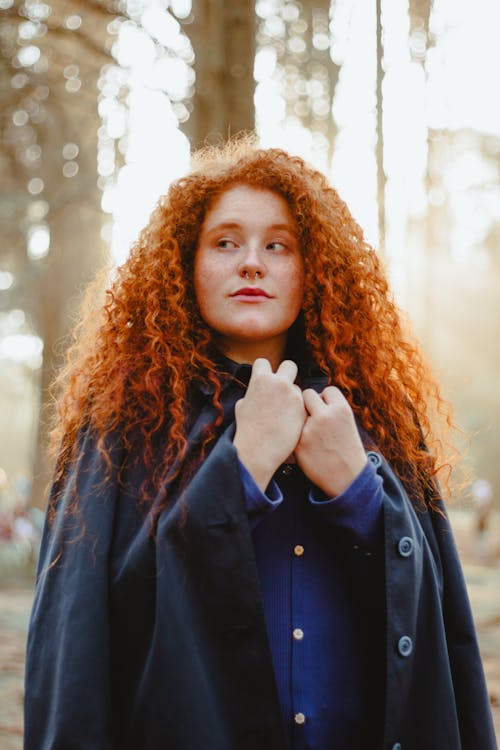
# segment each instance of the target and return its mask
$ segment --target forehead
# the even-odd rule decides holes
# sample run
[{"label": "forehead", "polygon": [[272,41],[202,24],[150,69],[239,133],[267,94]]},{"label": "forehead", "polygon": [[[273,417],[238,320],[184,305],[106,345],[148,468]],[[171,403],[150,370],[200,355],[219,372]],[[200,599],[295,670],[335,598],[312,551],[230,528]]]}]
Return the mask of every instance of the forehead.
[{"label": "forehead", "polygon": [[281,224],[288,225],[292,231],[296,231],[296,223],[292,215],[287,202],[282,195],[271,190],[243,185],[237,185],[230,188],[217,197],[207,212],[203,225],[203,229],[208,229],[222,222],[228,222],[268,224]]}]

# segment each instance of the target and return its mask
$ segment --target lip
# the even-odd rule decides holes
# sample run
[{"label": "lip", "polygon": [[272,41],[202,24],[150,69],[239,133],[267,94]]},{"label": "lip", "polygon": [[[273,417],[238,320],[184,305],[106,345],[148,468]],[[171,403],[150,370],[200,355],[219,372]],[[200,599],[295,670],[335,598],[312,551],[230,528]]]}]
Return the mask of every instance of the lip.
[{"label": "lip", "polygon": [[272,298],[269,294],[263,290],[257,287],[246,287],[238,290],[230,295],[232,298],[237,297],[253,297],[253,298],[257,297]]}]

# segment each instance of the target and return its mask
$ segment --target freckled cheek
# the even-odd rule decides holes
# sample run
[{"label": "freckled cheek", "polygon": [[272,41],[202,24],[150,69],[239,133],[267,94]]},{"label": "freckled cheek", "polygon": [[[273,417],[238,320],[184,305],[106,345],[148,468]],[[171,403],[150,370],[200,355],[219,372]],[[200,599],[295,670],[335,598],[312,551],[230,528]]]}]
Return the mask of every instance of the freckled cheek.
[{"label": "freckled cheek", "polygon": [[289,283],[290,297],[289,302],[291,309],[292,307],[297,314],[300,310],[302,304],[304,292],[304,271],[302,267],[299,267],[292,270],[289,276]]},{"label": "freckled cheek", "polygon": [[224,278],[223,269],[217,267],[212,263],[205,263],[201,260],[195,264],[194,273],[194,284],[196,296],[201,313],[204,318],[214,312],[214,305],[220,306],[220,302],[224,295]]}]

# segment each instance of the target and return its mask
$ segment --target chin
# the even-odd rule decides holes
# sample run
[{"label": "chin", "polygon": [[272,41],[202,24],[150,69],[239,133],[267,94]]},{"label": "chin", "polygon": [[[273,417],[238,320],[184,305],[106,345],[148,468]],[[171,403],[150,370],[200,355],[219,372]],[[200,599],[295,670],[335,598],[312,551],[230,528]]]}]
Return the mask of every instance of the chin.
[{"label": "chin", "polygon": [[287,332],[295,320],[272,321],[259,319],[257,316],[241,320],[237,320],[235,315],[231,321],[231,325],[224,325],[219,328],[215,328],[221,335],[244,340],[255,340],[273,338],[287,333]]},{"label": "chin", "polygon": [[287,334],[288,328],[270,328],[263,326],[243,326],[231,330],[227,330],[219,332],[220,337],[250,343],[262,341],[267,341]]}]

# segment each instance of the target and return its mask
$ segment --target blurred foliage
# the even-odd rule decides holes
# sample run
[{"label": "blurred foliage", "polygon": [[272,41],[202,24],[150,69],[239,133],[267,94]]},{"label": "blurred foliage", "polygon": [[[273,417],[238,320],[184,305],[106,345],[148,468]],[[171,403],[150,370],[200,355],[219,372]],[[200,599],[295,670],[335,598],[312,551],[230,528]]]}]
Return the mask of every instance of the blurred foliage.
[{"label": "blurred foliage", "polygon": [[333,102],[340,69],[340,65],[331,53],[331,42],[330,25],[335,3],[331,3],[326,0],[304,0],[300,2],[282,2],[278,0],[261,0],[255,5],[258,18],[257,33],[258,53],[261,65],[265,65],[272,70],[270,80],[275,83],[274,93],[283,101],[283,121],[309,130],[312,134],[314,148],[327,154],[327,163],[331,163],[336,133],[335,119],[332,115]]}]

